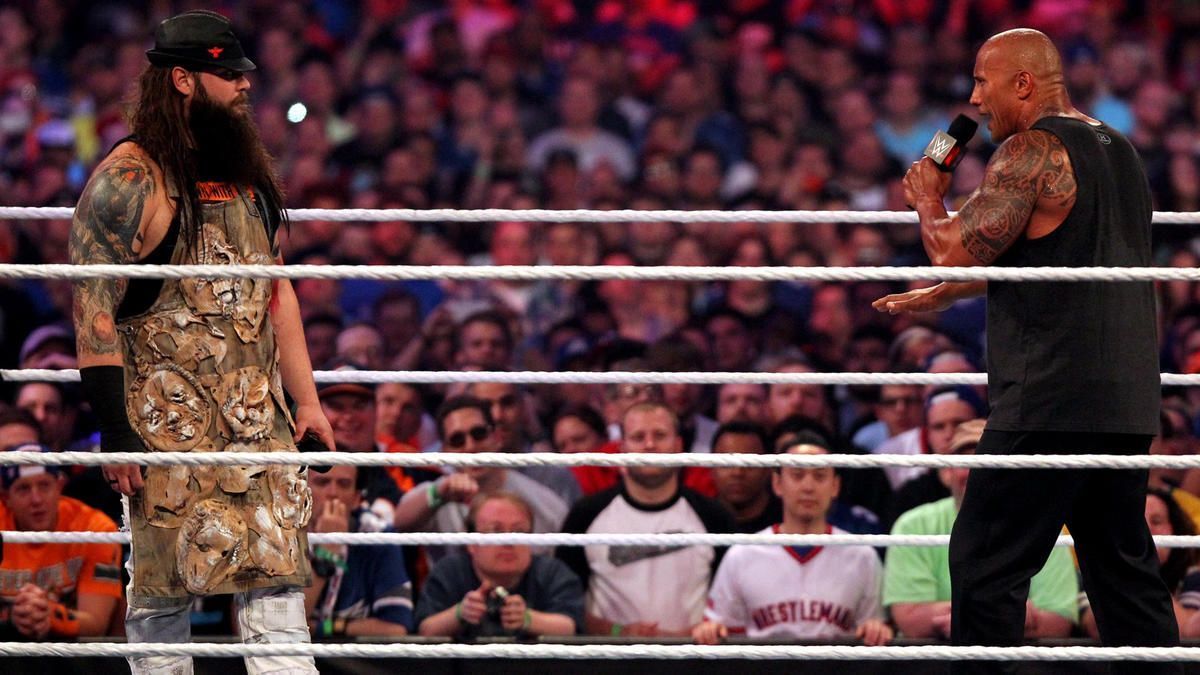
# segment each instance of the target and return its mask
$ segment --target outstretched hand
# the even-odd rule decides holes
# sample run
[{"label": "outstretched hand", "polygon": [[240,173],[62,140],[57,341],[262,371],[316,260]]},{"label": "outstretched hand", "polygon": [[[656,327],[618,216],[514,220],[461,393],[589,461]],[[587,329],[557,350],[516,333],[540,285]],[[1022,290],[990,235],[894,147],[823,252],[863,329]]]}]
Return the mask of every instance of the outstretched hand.
[{"label": "outstretched hand", "polygon": [[953,304],[957,298],[947,292],[945,283],[934,286],[885,296],[874,301],[871,306],[881,312],[886,312],[893,315],[903,313],[937,312],[945,310]]}]

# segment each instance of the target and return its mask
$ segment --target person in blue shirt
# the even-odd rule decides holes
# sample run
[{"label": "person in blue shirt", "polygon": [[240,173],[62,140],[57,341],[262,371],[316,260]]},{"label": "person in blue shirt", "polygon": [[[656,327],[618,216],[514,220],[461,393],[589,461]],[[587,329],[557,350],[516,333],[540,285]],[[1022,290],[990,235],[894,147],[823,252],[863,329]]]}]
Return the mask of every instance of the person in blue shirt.
[{"label": "person in blue shirt", "polygon": [[[406,572],[402,546],[396,545],[359,545],[309,545],[314,581],[305,591],[305,602],[311,633],[315,637],[352,636],[402,636],[408,634],[413,624],[412,585]],[[362,499],[357,466],[339,465],[322,474],[310,473],[308,479],[313,498],[313,512],[308,533],[358,532]]]}]

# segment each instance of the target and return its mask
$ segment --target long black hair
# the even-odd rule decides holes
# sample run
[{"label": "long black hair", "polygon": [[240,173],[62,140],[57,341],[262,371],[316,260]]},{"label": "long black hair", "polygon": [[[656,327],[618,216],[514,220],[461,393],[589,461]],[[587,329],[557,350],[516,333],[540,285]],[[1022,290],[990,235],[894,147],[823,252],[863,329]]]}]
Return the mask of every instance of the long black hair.
[{"label": "long black hair", "polygon": [[[1160,576],[1173,594],[1178,591],[1189,569],[1198,563],[1197,550],[1186,548],[1172,548],[1166,560],[1160,567]],[[1157,488],[1148,488],[1147,499],[1154,497],[1159,499],[1165,504],[1172,533],[1179,536],[1190,536],[1196,534],[1196,529],[1191,519],[1183,510],[1173,496],[1171,491]]]},{"label": "long black hair", "polygon": [[[175,86],[172,80],[172,66],[149,66],[140,75],[137,91],[129,109],[128,120],[135,141],[163,171],[165,183],[179,192],[180,197],[175,205],[181,224],[181,236],[188,250],[195,250],[200,232],[200,200],[196,183],[206,177],[200,175],[197,153],[192,144],[193,132],[189,121],[186,98]],[[259,198],[260,207],[268,222],[270,235],[289,222],[283,207],[283,193],[271,159],[259,139],[253,123],[248,121],[243,146],[249,157],[249,179]],[[205,97],[202,85],[198,85],[196,96]],[[246,171],[247,167],[239,165],[238,170]]]}]

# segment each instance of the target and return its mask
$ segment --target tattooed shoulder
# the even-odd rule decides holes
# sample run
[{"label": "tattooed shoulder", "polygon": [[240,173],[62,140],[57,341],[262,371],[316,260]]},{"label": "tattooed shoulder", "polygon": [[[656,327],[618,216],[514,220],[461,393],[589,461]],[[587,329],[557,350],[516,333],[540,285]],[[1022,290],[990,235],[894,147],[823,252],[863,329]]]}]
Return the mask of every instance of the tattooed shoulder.
[{"label": "tattooed shoulder", "polygon": [[1024,232],[1039,201],[1044,197],[1056,206],[1068,206],[1074,202],[1076,188],[1074,176],[1065,147],[1055,135],[1039,130],[1031,130],[1010,136],[997,150],[988,165],[981,186],[964,204],[959,214],[963,247],[980,263],[989,264],[1012,245]]},{"label": "tattooed shoulder", "polygon": [[77,206],[72,231],[72,257],[76,263],[99,262],[124,262],[134,259],[141,248],[141,231],[143,218],[159,190],[157,174],[152,163],[140,155],[127,152],[110,157],[99,165],[86,186]]}]

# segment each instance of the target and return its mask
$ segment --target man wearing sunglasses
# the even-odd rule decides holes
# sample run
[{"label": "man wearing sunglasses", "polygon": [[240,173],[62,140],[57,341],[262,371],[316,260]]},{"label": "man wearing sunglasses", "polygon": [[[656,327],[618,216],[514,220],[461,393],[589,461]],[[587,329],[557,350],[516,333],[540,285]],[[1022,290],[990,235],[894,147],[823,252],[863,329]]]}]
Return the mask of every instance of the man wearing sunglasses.
[{"label": "man wearing sunglasses", "polygon": [[[544,442],[534,442],[531,438],[531,418],[527,404],[526,394],[516,384],[496,382],[477,382],[469,385],[465,392],[490,404],[500,452],[518,453],[542,451],[547,452],[553,451],[551,446]],[[582,491],[573,474],[567,468],[547,466],[530,466],[517,469],[523,474],[554,490],[569,507],[582,497]]]},{"label": "man wearing sunglasses", "polygon": [[[554,491],[517,471],[496,467],[472,466],[455,471],[435,480],[419,484],[404,495],[396,511],[394,528],[398,531],[467,532],[468,506],[476,494],[488,494],[500,491],[515,493],[524,499],[533,509],[533,532],[559,532],[569,507]],[[462,395],[448,398],[437,411],[436,421],[443,452],[499,452],[501,448],[489,402],[475,397]],[[458,552],[461,547],[431,546],[425,548],[431,563],[435,563],[449,553]],[[549,549],[534,548],[535,553],[549,553]]]},{"label": "man wearing sunglasses", "polygon": [[[74,318],[82,385],[98,421],[102,451],[272,452],[293,450],[306,435],[320,447],[333,449],[333,434],[318,401],[295,293],[289,281],[244,277],[191,279],[82,279],[74,285]],[[159,23],[130,117],[131,137],[120,140],[91,176],[76,209],[71,231],[70,256],[74,264],[281,264],[277,233],[287,223],[280,186],[250,110],[247,72],[254,69],[224,15],[194,9]],[[303,588],[311,582],[304,531],[309,516],[307,474],[298,466],[228,467],[212,472],[189,468],[107,465],[102,472],[111,487],[125,497],[132,538],[126,626],[130,643],[178,643],[190,640],[189,612],[195,597],[233,594],[239,632],[248,643],[307,643]],[[246,657],[248,673],[316,673],[311,656]],[[129,659],[133,673],[192,672],[191,658],[179,656],[137,656]],[[286,394],[297,403],[294,414],[285,406]]]}]

